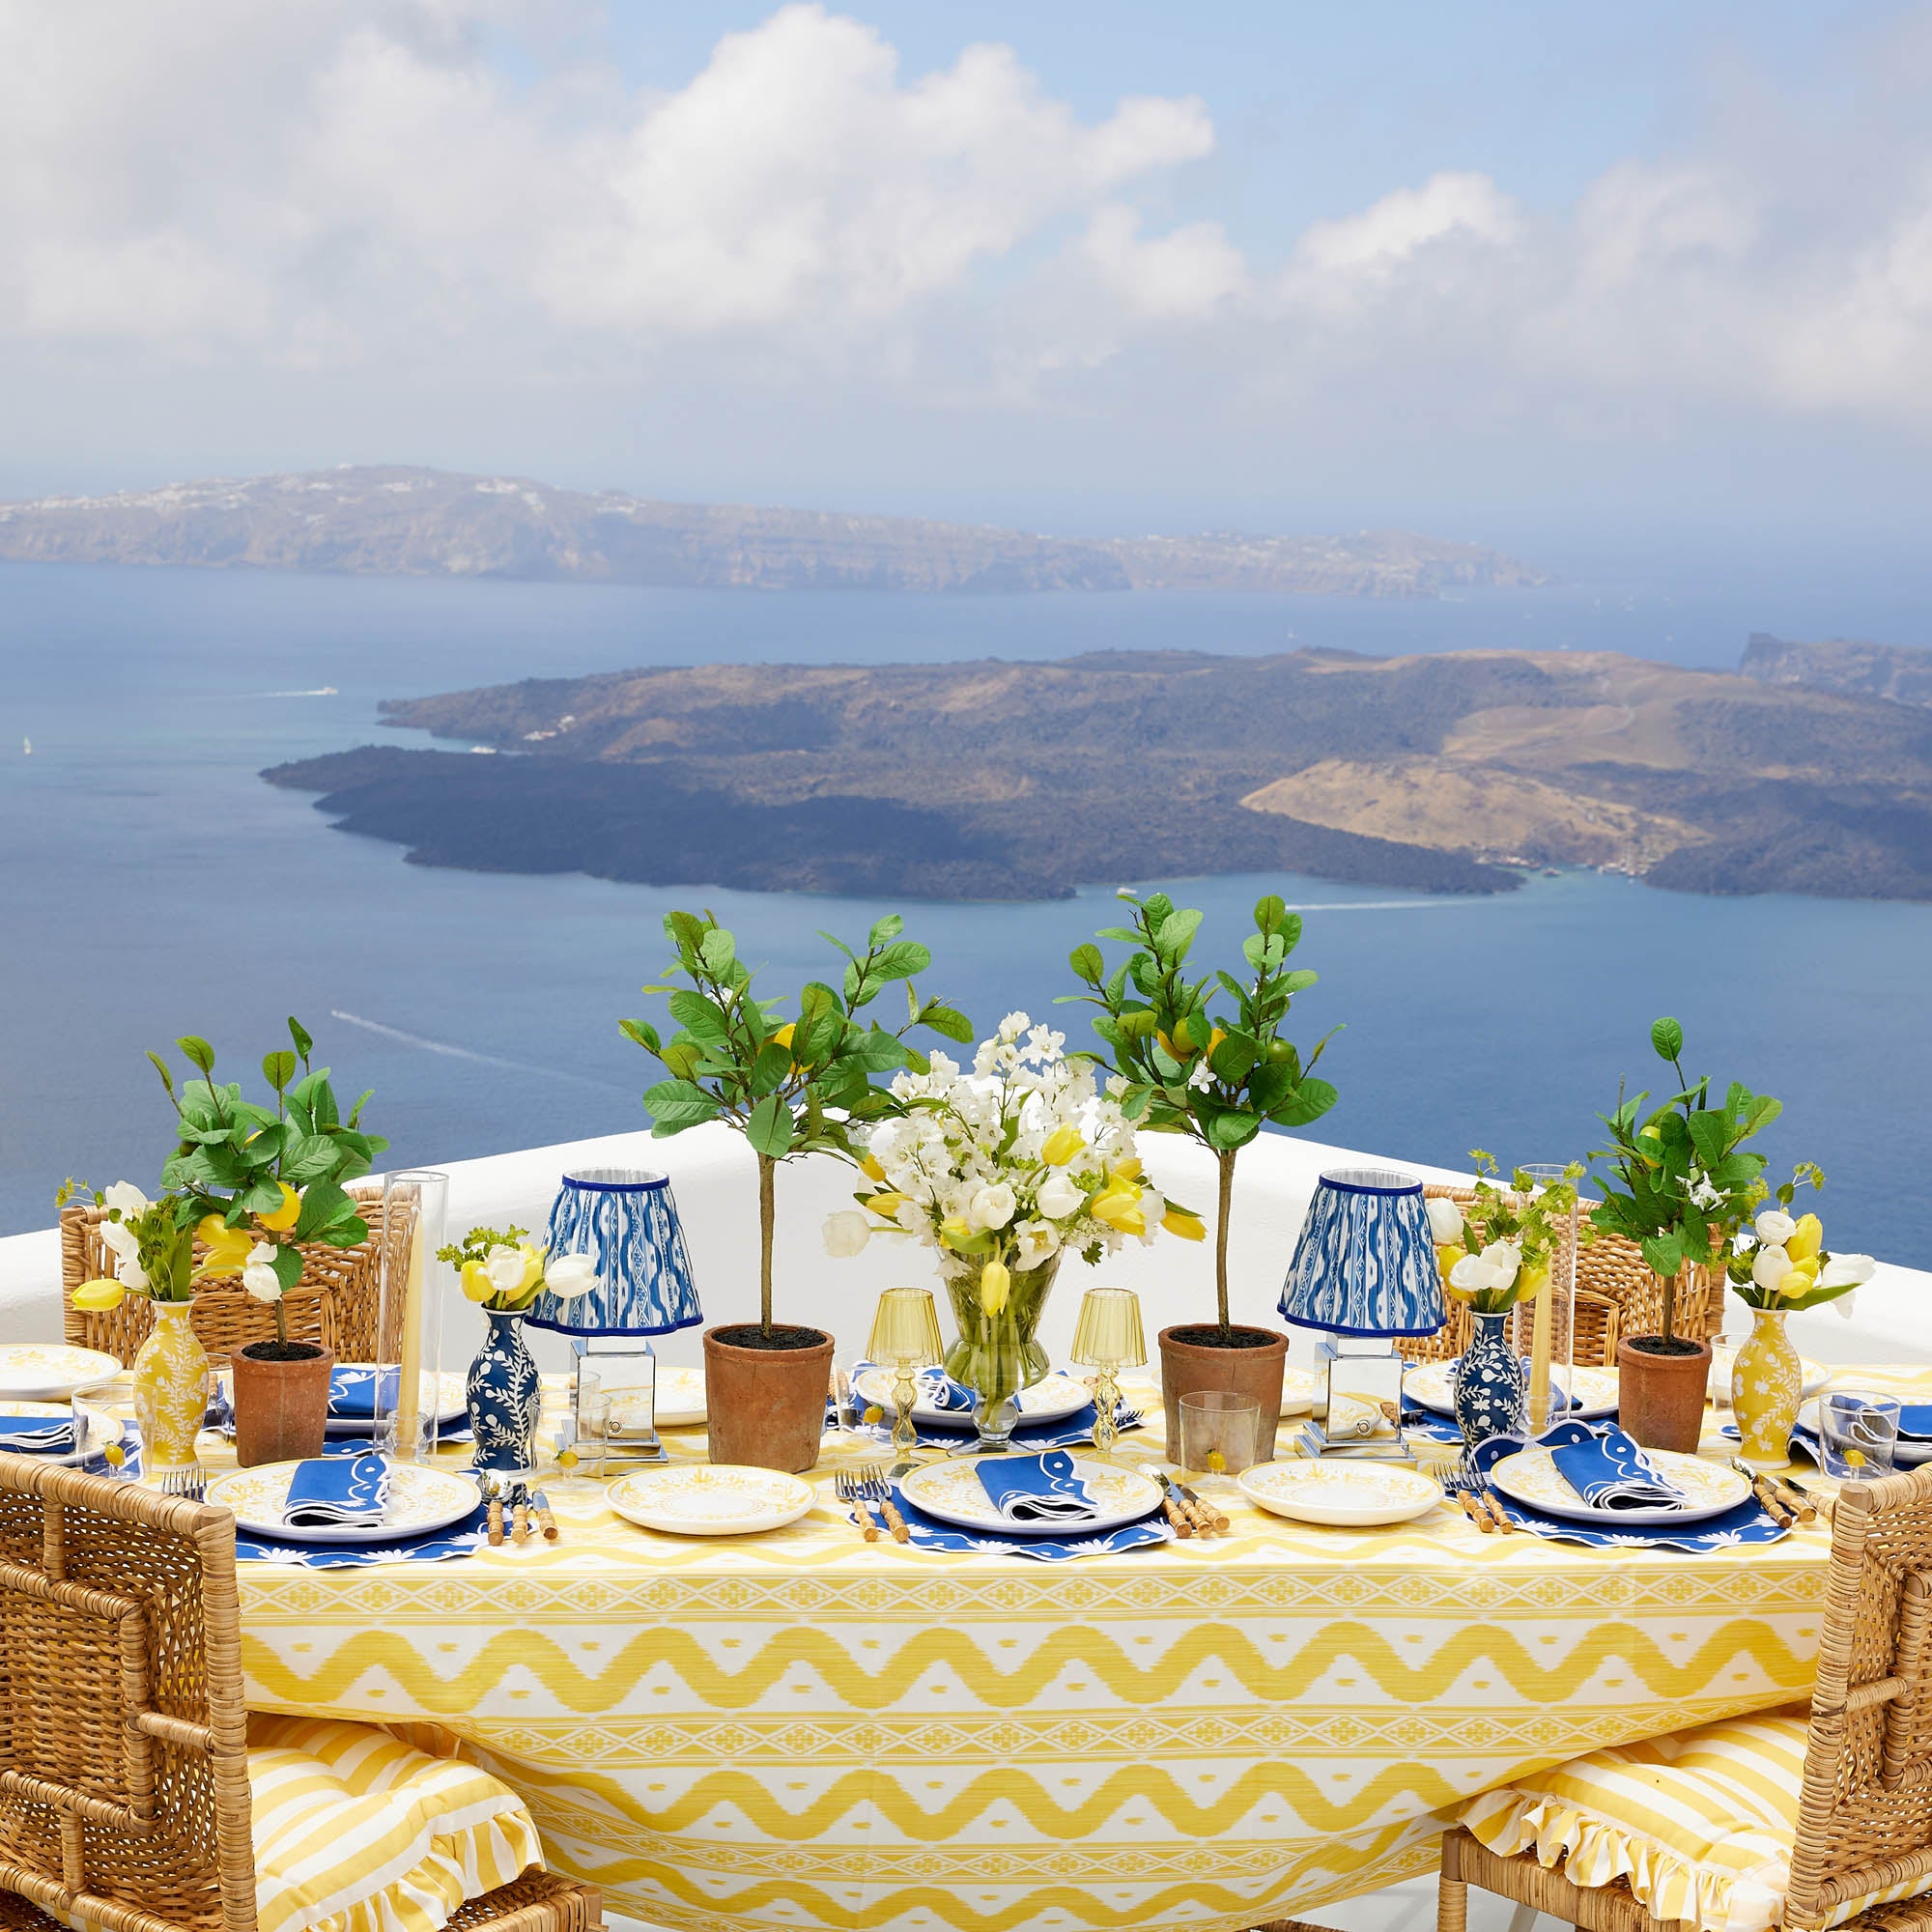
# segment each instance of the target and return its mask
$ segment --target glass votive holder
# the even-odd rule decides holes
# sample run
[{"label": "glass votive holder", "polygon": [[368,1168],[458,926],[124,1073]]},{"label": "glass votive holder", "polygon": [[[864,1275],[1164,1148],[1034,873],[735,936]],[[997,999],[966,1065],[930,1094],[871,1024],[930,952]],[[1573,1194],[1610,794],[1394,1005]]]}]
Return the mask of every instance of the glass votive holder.
[{"label": "glass votive holder", "polygon": [[573,1446],[578,1460],[573,1473],[580,1478],[601,1479],[606,1472],[607,1446],[612,1427],[612,1398],[594,1372],[580,1370],[576,1383]]},{"label": "glass votive holder", "polygon": [[1215,1475],[1235,1475],[1261,1461],[1262,1406],[1250,1399],[1231,1391],[1197,1391],[1179,1396],[1180,1464],[1186,1471]]},{"label": "glass votive holder", "polygon": [[75,1389],[69,1400],[74,1448],[83,1459],[77,1466],[94,1473],[119,1478],[126,1474],[125,1428],[115,1406],[127,1402],[129,1391],[125,1383],[109,1380]]},{"label": "glass votive holder", "polygon": [[1871,1480],[1892,1473],[1901,1406],[1896,1400],[1872,1393],[1854,1391],[1831,1391],[1822,1396],[1819,1404],[1820,1448],[1825,1473],[1839,1479]]}]

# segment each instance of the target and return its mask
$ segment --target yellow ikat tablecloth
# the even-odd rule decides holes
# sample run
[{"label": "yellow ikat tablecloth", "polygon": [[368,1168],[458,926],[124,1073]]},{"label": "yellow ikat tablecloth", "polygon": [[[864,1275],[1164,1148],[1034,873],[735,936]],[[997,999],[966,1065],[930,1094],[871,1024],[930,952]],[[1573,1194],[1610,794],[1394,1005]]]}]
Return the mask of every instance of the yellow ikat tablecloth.
[{"label": "yellow ikat tablecloth", "polygon": [[[452,1562],[328,1571],[242,1565],[244,1666],[250,1706],[439,1727],[526,1795],[555,1866],[603,1886],[611,1909],[671,1928],[1238,1928],[1372,1889],[1434,1864],[1436,1811],[1528,1766],[1804,1696],[1811,1680],[1829,1537],[1823,1524],[1736,1554],[1607,1551],[1479,1532],[1447,1505],[1402,1528],[1356,1532],[1298,1526],[1223,1497],[1232,1535],[1056,1565],[866,1545],[830,1493],[834,1451],[817,1473],[820,1503],[793,1527],[743,1539],[692,1541],[635,1528],[608,1512],[598,1492],[552,1491],[563,1536]],[[702,1454],[702,1432],[672,1432],[674,1454]]]}]

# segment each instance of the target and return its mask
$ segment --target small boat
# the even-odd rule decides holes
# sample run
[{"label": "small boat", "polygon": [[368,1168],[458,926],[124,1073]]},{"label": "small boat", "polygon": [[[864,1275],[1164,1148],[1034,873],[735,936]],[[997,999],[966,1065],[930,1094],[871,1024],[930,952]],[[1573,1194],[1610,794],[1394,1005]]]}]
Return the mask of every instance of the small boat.
[{"label": "small boat", "polygon": [[23,755],[31,755],[33,751],[31,738],[23,736]]}]

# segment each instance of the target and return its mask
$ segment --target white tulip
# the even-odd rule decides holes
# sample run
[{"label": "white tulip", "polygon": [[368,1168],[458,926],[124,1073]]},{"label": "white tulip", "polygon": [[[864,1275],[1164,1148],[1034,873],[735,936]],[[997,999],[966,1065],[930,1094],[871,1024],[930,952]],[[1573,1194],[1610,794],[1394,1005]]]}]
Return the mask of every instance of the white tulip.
[{"label": "white tulip", "polygon": [[1759,1238],[1768,1245],[1782,1245],[1797,1232],[1797,1221],[1782,1209],[1773,1208],[1758,1213],[1754,1224]]},{"label": "white tulip", "polygon": [[251,1250],[242,1272],[242,1283],[247,1293],[259,1300],[270,1303],[277,1300],[282,1293],[281,1285],[272,1265],[277,1250],[273,1244],[259,1241]]},{"label": "white tulip", "polygon": [[1869,1280],[1875,1272],[1877,1264],[1872,1257],[1860,1254],[1840,1254],[1833,1256],[1820,1272],[1817,1285],[1821,1290],[1846,1287],[1855,1288]]},{"label": "white tulip", "polygon": [[1038,1266],[1053,1256],[1061,1248],[1061,1237],[1058,1230],[1046,1222],[1029,1221],[1020,1224],[1017,1230],[1017,1265],[1024,1270]]},{"label": "white tulip", "polygon": [[1440,1197],[1431,1197],[1425,1202],[1433,1241],[1437,1245],[1463,1244],[1464,1233],[1462,1206],[1452,1200]]},{"label": "white tulip", "polygon": [[851,1258],[862,1252],[867,1244],[871,1232],[867,1215],[856,1209],[834,1212],[827,1217],[823,1226],[823,1241],[827,1254],[835,1258]]},{"label": "white tulip", "polygon": [[485,1272],[494,1290],[502,1293],[515,1293],[523,1286],[526,1265],[526,1259],[518,1248],[504,1244],[497,1244],[489,1250],[484,1263]]},{"label": "white tulip", "polygon": [[988,1231],[1005,1227],[1012,1219],[1016,1204],[1012,1187],[1004,1181],[980,1188],[973,1196],[967,1210],[969,1224],[977,1230]]},{"label": "white tulip", "polygon": [[1850,1320],[1857,1295],[1857,1290],[1849,1290],[1830,1304],[1835,1308],[1840,1318]]},{"label": "white tulip", "polygon": [[1083,1204],[1085,1197],[1082,1191],[1063,1170],[1055,1170],[1041,1185],[1035,1198],[1038,1214],[1054,1220],[1064,1220],[1074,1214]]},{"label": "white tulip", "polygon": [[1481,1252],[1481,1261],[1501,1275],[1497,1286],[1507,1286],[1515,1280],[1521,1266],[1521,1252],[1520,1244],[1504,1241],[1489,1243]]},{"label": "white tulip", "polygon": [[545,1285],[551,1293],[560,1299],[573,1299],[597,1286],[598,1275],[594,1260],[586,1254],[573,1253],[550,1258],[545,1267]]},{"label": "white tulip", "polygon": [[1514,1277],[1480,1256],[1465,1255],[1454,1265],[1449,1280],[1453,1287],[1465,1293],[1483,1293],[1507,1287]]},{"label": "white tulip", "polygon": [[1786,1250],[1780,1245],[1770,1245],[1761,1249],[1753,1261],[1751,1272],[1754,1283],[1776,1294],[1786,1275],[1792,1271],[1792,1264]]},{"label": "white tulip", "polygon": [[135,1258],[130,1255],[118,1263],[115,1272],[123,1285],[137,1292],[144,1292],[150,1287],[150,1279],[145,1269]]},{"label": "white tulip", "polygon": [[124,1180],[112,1184],[104,1190],[103,1205],[107,1209],[119,1209],[125,1218],[145,1213],[153,1205],[138,1188]]},{"label": "white tulip", "polygon": [[123,1223],[102,1220],[97,1231],[103,1244],[124,1260],[132,1260],[138,1252],[139,1240],[134,1231]]}]

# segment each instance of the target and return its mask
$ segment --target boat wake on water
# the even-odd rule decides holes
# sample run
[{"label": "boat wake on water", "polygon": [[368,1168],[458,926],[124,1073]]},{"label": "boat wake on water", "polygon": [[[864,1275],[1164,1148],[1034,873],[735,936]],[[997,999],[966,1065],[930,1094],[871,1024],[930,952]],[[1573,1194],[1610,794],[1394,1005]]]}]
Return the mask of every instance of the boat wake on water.
[{"label": "boat wake on water", "polygon": [[603,1091],[629,1093],[629,1088],[565,1070],[500,1057],[451,1043],[440,1041],[339,1009],[329,1009],[331,1018],[402,1045],[437,1055],[532,1075],[596,1088]]}]

